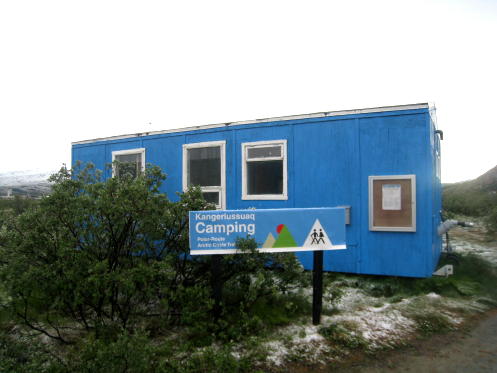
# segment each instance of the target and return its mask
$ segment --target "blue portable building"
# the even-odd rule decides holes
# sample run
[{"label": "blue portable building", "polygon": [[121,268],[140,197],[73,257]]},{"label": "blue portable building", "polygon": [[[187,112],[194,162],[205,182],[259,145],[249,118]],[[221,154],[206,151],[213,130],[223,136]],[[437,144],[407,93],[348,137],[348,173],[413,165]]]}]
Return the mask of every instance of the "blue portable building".
[{"label": "blue portable building", "polygon": [[[419,277],[430,277],[438,262],[442,243],[437,231],[441,218],[440,143],[433,109],[427,104],[408,105],[329,112],[210,125],[128,135],[74,142],[72,146],[72,161],[92,162],[102,171],[107,163],[117,160],[131,166],[127,171],[138,172],[148,163],[160,166],[168,176],[162,188],[171,198],[189,185],[200,185],[205,198],[222,209],[335,207],[347,206],[346,240],[347,250],[324,252],[324,270],[354,273]],[[305,268],[312,269],[312,252],[296,253]],[[112,177],[112,171],[108,170],[104,177]]]}]

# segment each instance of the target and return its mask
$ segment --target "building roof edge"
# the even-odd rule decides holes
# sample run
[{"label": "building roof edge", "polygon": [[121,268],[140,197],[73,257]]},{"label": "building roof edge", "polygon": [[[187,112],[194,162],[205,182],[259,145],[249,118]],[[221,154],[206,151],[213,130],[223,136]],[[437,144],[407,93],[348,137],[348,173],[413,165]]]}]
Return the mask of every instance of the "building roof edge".
[{"label": "building roof edge", "polygon": [[138,133],[91,139],[72,142],[73,145],[87,144],[100,141],[116,140],[146,136],[174,133],[216,128],[229,127],[240,125],[269,122],[317,118],[370,113],[386,112],[403,110],[428,109],[431,107],[429,103],[419,103],[417,104],[411,104],[391,106],[375,107],[371,108],[328,111],[306,114],[283,116],[241,121],[202,125],[196,126],[190,126],[181,128],[165,130],[153,131]]}]

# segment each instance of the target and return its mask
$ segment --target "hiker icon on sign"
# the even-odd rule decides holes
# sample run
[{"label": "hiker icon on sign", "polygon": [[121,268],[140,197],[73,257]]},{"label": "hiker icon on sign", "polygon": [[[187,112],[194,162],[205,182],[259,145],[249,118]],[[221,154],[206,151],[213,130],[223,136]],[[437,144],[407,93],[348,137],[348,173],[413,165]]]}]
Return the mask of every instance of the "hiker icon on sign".
[{"label": "hiker icon on sign", "polygon": [[314,229],[310,236],[311,236],[312,240],[311,241],[311,245],[315,245],[313,244],[319,245],[320,243],[325,244],[325,239],[324,241],[325,236],[322,229],[319,229],[319,234],[318,234],[316,229]]},{"label": "hiker icon on sign", "polygon": [[322,229],[320,229],[319,238],[317,241],[317,243],[318,245],[321,241],[324,245],[325,244],[324,237],[324,235]]},{"label": "hiker icon on sign", "polygon": [[316,219],[313,224],[310,228],[303,244],[302,243],[302,247],[307,248],[311,250],[329,250],[333,248],[333,244],[326,230],[326,227],[323,227],[318,219]]},{"label": "hiker icon on sign", "polygon": [[314,229],[313,233],[311,235],[312,238],[311,245],[316,244],[318,244],[318,236],[319,236],[317,232],[316,233],[316,229]]}]

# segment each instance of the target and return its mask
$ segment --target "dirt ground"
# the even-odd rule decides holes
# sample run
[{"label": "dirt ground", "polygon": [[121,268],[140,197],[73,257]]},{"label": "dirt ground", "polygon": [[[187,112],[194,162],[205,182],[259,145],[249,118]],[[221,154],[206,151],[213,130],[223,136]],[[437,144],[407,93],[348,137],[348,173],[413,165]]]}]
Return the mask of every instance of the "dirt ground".
[{"label": "dirt ground", "polygon": [[335,369],[331,368],[327,371],[341,373],[347,372],[354,373],[407,372],[440,373],[444,372],[459,373],[478,373],[497,372],[497,310],[492,310],[468,322],[463,329],[443,335],[437,335],[427,339],[415,341],[410,346],[396,350],[377,354],[358,363],[354,363]]},{"label": "dirt ground", "polygon": [[346,362],[337,365],[333,364],[314,366],[307,366],[296,363],[286,367],[285,372],[300,373],[318,372],[323,373],[470,373],[497,373],[497,309],[494,309],[465,322],[464,326],[456,331],[439,335],[435,335],[429,338],[411,341],[407,346],[388,351],[379,352],[366,356],[362,352],[356,356],[349,356]]}]

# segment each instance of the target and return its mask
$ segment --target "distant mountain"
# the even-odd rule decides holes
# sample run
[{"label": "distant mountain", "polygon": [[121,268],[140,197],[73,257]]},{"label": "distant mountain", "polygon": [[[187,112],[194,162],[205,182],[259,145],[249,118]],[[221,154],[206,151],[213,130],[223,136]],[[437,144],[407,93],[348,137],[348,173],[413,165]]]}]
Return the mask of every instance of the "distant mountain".
[{"label": "distant mountain", "polygon": [[444,185],[444,190],[464,191],[475,190],[473,191],[492,192],[497,191],[497,166],[484,173],[475,179],[462,182],[453,183]]},{"label": "distant mountain", "polygon": [[478,216],[486,215],[491,208],[497,203],[497,166],[490,170],[475,179],[463,182],[449,184],[445,184],[443,188],[443,206],[445,210],[465,215]]},{"label": "distant mountain", "polygon": [[496,166],[479,177],[473,181],[475,185],[476,186],[477,186],[483,190],[492,191],[497,191],[497,166]]},{"label": "distant mountain", "polygon": [[33,197],[38,197],[50,193],[51,188],[47,179],[54,172],[49,172],[37,170],[29,170],[27,171],[18,171],[3,173],[0,174],[0,197],[13,196],[17,195]]}]

